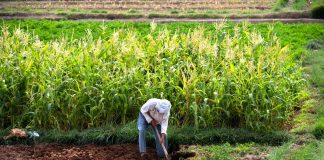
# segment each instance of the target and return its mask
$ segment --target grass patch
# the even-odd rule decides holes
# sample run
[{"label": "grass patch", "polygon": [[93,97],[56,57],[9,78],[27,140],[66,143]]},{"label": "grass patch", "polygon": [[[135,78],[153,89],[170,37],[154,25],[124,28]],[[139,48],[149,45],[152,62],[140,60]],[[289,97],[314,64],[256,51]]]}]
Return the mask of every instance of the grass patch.
[{"label": "grass patch", "polygon": [[261,145],[253,143],[233,144],[225,143],[217,145],[201,146],[200,145],[190,146],[188,148],[180,150],[180,151],[185,152],[197,152],[197,157],[196,155],[195,159],[205,159],[222,160],[226,160],[239,159],[242,157],[248,156],[249,155],[255,157],[255,159],[263,159],[267,156],[266,155],[273,147],[269,146]]},{"label": "grass patch", "polygon": [[110,13],[108,14],[70,14],[66,15],[66,18],[69,19],[73,20],[84,19],[112,19],[110,20],[117,19],[124,19],[139,18],[144,16],[140,14],[116,14]]},{"label": "grass patch", "polygon": [[324,0],[312,0],[312,4],[311,5],[312,7],[317,6],[322,4],[322,6],[324,2],[322,1]]},{"label": "grass patch", "polygon": [[299,135],[295,136],[295,138],[281,146],[275,147],[273,149],[270,153],[268,159],[271,160],[285,159],[286,160],[298,160],[302,159],[317,160],[317,158],[316,158],[319,154],[318,150],[322,150],[318,144],[320,144],[320,142],[315,140],[312,134],[306,133],[308,134]]},{"label": "grass patch", "polygon": [[274,149],[269,155],[268,159],[271,160],[275,160],[284,159],[283,157],[290,151],[289,147],[294,143],[290,142],[289,143],[285,143],[285,144],[276,148],[274,148]]},{"label": "grass patch", "polygon": [[323,117],[319,118],[319,119],[315,125],[315,129],[314,129],[313,133],[317,139],[323,139],[324,137],[324,118]]},{"label": "grass patch", "polygon": [[129,9],[127,13],[134,14],[138,12],[139,11],[137,11],[134,9]]},{"label": "grass patch", "polygon": [[291,152],[291,157],[287,156],[289,158],[287,159],[298,160],[322,160],[324,156],[324,140],[320,141],[315,141],[307,144],[303,146],[297,150],[292,153]]},{"label": "grass patch", "polygon": [[315,128],[313,127],[315,126],[309,125],[314,123],[316,119],[316,116],[314,115],[315,109],[318,104],[318,101],[315,99],[308,99],[310,100],[306,100],[302,106],[300,107],[302,107],[300,111],[294,114],[298,114],[294,117],[293,122],[293,127],[290,131],[293,133],[297,133],[300,134],[310,132]]},{"label": "grass patch", "polygon": [[[324,139],[324,100],[321,100],[321,102],[319,106],[318,105],[316,120],[315,126],[313,132],[313,133],[317,139]],[[322,98],[323,96],[323,87],[322,89]]]},{"label": "grass patch", "polygon": [[105,10],[92,10],[89,12],[94,13],[107,13],[107,11]]},{"label": "grass patch", "polygon": [[311,41],[306,47],[313,50],[309,57],[306,60],[305,64],[311,64],[311,68],[310,69],[311,75],[310,79],[312,83],[312,85],[318,89],[319,91],[320,96],[323,98],[324,94],[323,90],[324,88],[324,40],[313,40],[315,41]]},{"label": "grass patch", "polygon": [[277,0],[277,1],[273,7],[272,9],[275,11],[279,11],[283,8],[287,6],[288,2],[288,0]]},{"label": "grass patch", "polygon": [[81,10],[77,8],[73,8],[69,10],[72,12],[81,12]]},{"label": "grass patch", "polygon": [[[288,1],[290,0],[277,0],[277,2],[273,5],[272,10],[275,11],[281,11],[285,10],[298,11],[305,10],[309,9],[310,5],[309,3],[308,5],[308,1],[304,0],[294,0],[291,2]],[[315,3],[317,2],[313,2],[311,3]]]},{"label": "grass patch", "polygon": [[179,14],[179,11],[175,10],[172,10],[171,9],[170,14]]},{"label": "grass patch", "polygon": [[193,10],[189,10],[185,13],[190,14],[194,14],[196,12]]},{"label": "grass patch", "polygon": [[[315,125],[315,129],[314,127],[313,133],[317,139],[324,139],[324,100],[322,99],[319,106],[317,110],[317,114],[316,119],[317,119]],[[322,87],[321,94],[322,92],[322,98],[324,94],[323,93],[324,89]]]},{"label": "grass patch", "polygon": [[296,10],[302,10],[306,8],[307,4],[306,0],[295,0],[293,4],[292,3],[292,8]]},{"label": "grass patch", "polygon": [[322,160],[324,155],[324,140],[320,140],[322,141],[311,141],[307,143],[301,145],[297,145],[291,142],[285,144],[279,147],[275,147],[268,157],[269,160],[277,160],[281,159],[290,160]]}]

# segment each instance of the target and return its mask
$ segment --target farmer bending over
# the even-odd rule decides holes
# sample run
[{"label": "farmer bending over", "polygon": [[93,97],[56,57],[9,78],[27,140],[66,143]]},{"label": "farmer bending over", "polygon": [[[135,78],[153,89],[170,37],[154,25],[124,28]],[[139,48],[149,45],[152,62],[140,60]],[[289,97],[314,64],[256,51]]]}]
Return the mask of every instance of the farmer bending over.
[{"label": "farmer bending over", "polygon": [[153,131],[155,136],[156,150],[158,157],[164,157],[164,153],[161,144],[164,144],[166,148],[167,146],[167,140],[166,133],[168,125],[168,121],[170,114],[171,104],[168,100],[162,99],[157,99],[154,98],[150,99],[142,106],[140,111],[138,120],[137,125],[139,132],[139,150],[142,157],[147,157],[146,148],[146,143],[145,132],[149,124],[153,127],[157,127],[160,135],[161,135],[161,141],[159,142],[157,135],[157,134],[153,128]]}]

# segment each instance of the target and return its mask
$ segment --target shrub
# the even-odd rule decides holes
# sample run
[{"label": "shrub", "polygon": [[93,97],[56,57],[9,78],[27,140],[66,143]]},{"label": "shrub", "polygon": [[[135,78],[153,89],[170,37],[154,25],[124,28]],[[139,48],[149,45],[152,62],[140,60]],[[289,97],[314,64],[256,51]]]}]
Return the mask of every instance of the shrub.
[{"label": "shrub", "polygon": [[[214,128],[204,129],[196,129],[193,127],[186,127],[180,128],[170,127],[168,130],[168,139],[170,145],[191,144],[208,145],[212,144],[227,143],[233,144],[254,142],[260,144],[266,144],[276,146],[284,143],[291,139],[290,135],[285,132],[256,132],[243,129]],[[36,142],[71,144],[87,144],[91,143],[103,145],[130,143],[138,143],[138,131],[135,123],[132,122],[122,126],[113,126],[109,125],[101,128],[94,128],[81,131],[74,130],[66,131],[53,130],[41,131],[37,131],[40,135],[40,137],[36,139]],[[5,141],[4,140],[0,141],[0,144],[18,144],[16,143],[29,144],[34,143],[32,138],[25,140],[16,138],[12,138]],[[147,141],[149,145],[154,146],[154,140],[153,133],[149,127],[148,129],[147,136],[148,140]],[[7,135],[8,130],[0,130],[0,137]]]},{"label": "shrub", "polygon": [[318,50],[322,48],[324,44],[324,40],[322,39],[317,39],[315,40],[314,40],[310,42],[306,45],[306,48],[310,50]]},{"label": "shrub", "polygon": [[324,19],[324,4],[323,4],[316,6],[313,8],[311,12],[312,12],[312,17],[315,18],[320,19]]}]

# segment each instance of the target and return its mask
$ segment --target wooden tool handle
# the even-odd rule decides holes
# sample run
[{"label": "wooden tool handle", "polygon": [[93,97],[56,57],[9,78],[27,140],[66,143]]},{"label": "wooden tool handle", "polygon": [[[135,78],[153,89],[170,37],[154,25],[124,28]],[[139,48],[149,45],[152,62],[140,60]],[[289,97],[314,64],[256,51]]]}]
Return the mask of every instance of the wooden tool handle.
[{"label": "wooden tool handle", "polygon": [[[161,144],[162,147],[165,155],[166,159],[169,160],[168,156],[168,152],[167,151],[164,144]],[[156,133],[158,137],[159,143],[161,140],[160,133],[158,131],[157,127],[154,127]]]}]

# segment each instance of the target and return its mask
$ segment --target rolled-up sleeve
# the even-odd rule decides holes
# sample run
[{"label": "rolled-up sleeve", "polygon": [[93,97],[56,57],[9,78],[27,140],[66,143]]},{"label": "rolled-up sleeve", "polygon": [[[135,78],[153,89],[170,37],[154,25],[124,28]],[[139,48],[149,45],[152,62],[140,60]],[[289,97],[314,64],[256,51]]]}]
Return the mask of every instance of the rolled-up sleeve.
[{"label": "rolled-up sleeve", "polygon": [[157,102],[153,101],[149,101],[145,103],[141,108],[141,112],[145,118],[148,123],[151,123],[152,119],[148,113],[149,111],[150,110],[156,106]]}]

